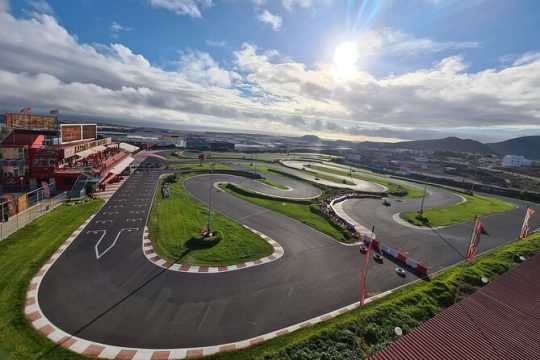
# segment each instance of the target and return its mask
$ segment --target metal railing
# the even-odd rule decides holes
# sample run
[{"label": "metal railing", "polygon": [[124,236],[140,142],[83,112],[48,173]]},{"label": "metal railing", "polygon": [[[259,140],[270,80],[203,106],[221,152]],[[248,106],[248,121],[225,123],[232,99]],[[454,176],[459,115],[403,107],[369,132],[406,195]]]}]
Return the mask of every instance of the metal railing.
[{"label": "metal railing", "polygon": [[0,240],[2,240],[23,227],[37,218],[49,212],[65,201],[68,193],[64,192],[50,199],[45,199],[37,195],[37,201],[32,206],[21,212],[11,217],[6,221],[0,221]]}]

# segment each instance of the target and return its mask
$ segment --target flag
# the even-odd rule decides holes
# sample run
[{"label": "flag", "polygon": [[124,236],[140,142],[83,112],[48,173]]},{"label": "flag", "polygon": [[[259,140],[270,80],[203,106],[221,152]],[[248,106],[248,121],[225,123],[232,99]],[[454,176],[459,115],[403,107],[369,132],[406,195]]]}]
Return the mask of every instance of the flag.
[{"label": "flag", "polygon": [[466,258],[468,262],[472,262],[473,261],[480,241],[480,237],[482,233],[486,233],[483,225],[478,218],[475,218],[474,228],[471,237]]},{"label": "flag", "polygon": [[22,109],[21,108],[20,112],[26,114],[32,113],[31,112],[31,107],[26,107]]},{"label": "flag", "polygon": [[365,297],[366,277],[367,273],[367,268],[369,260],[370,253],[375,237],[374,231],[372,231],[372,233],[370,241],[366,252],[364,255],[364,262],[362,275],[361,300],[361,305],[365,304],[364,303]]},{"label": "flag", "polygon": [[521,240],[525,239],[528,235],[530,229],[529,228],[531,218],[535,215],[535,210],[529,207],[528,206],[526,213],[522,226],[519,238]]},{"label": "flag", "polygon": [[52,109],[54,110],[50,110],[50,115],[59,115],[59,110],[57,109]]}]

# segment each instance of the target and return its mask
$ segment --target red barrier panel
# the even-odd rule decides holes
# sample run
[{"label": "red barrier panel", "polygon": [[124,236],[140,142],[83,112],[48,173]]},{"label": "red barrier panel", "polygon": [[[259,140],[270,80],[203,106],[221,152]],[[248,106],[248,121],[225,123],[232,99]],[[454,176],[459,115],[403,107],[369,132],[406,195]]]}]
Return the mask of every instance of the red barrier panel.
[{"label": "red barrier panel", "polygon": [[398,253],[397,260],[401,262],[406,264],[407,257],[400,253]]},{"label": "red barrier panel", "polygon": [[418,272],[424,275],[428,275],[428,271],[430,270],[426,267],[422,265],[417,263],[416,270]]}]

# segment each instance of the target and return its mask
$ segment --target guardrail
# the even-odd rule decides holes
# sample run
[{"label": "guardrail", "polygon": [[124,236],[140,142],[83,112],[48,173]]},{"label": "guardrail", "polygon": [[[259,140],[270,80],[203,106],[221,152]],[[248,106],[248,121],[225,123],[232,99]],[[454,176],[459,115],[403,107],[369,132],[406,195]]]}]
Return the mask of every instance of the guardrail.
[{"label": "guardrail", "polygon": [[13,216],[9,217],[8,221],[0,221],[0,241],[6,238],[10,235],[44,214],[49,212],[66,200],[67,196],[66,191],[50,199],[43,199],[39,201],[34,205],[27,209]]}]

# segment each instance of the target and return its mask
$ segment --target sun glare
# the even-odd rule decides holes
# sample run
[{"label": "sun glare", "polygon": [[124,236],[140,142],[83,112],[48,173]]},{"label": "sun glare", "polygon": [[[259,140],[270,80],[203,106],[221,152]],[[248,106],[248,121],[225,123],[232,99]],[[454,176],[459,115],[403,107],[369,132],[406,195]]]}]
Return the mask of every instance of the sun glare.
[{"label": "sun glare", "polygon": [[342,43],[335,49],[334,56],[335,67],[334,71],[335,75],[339,78],[348,78],[353,77],[356,69],[355,65],[359,57],[358,48],[354,42],[348,41]]}]

